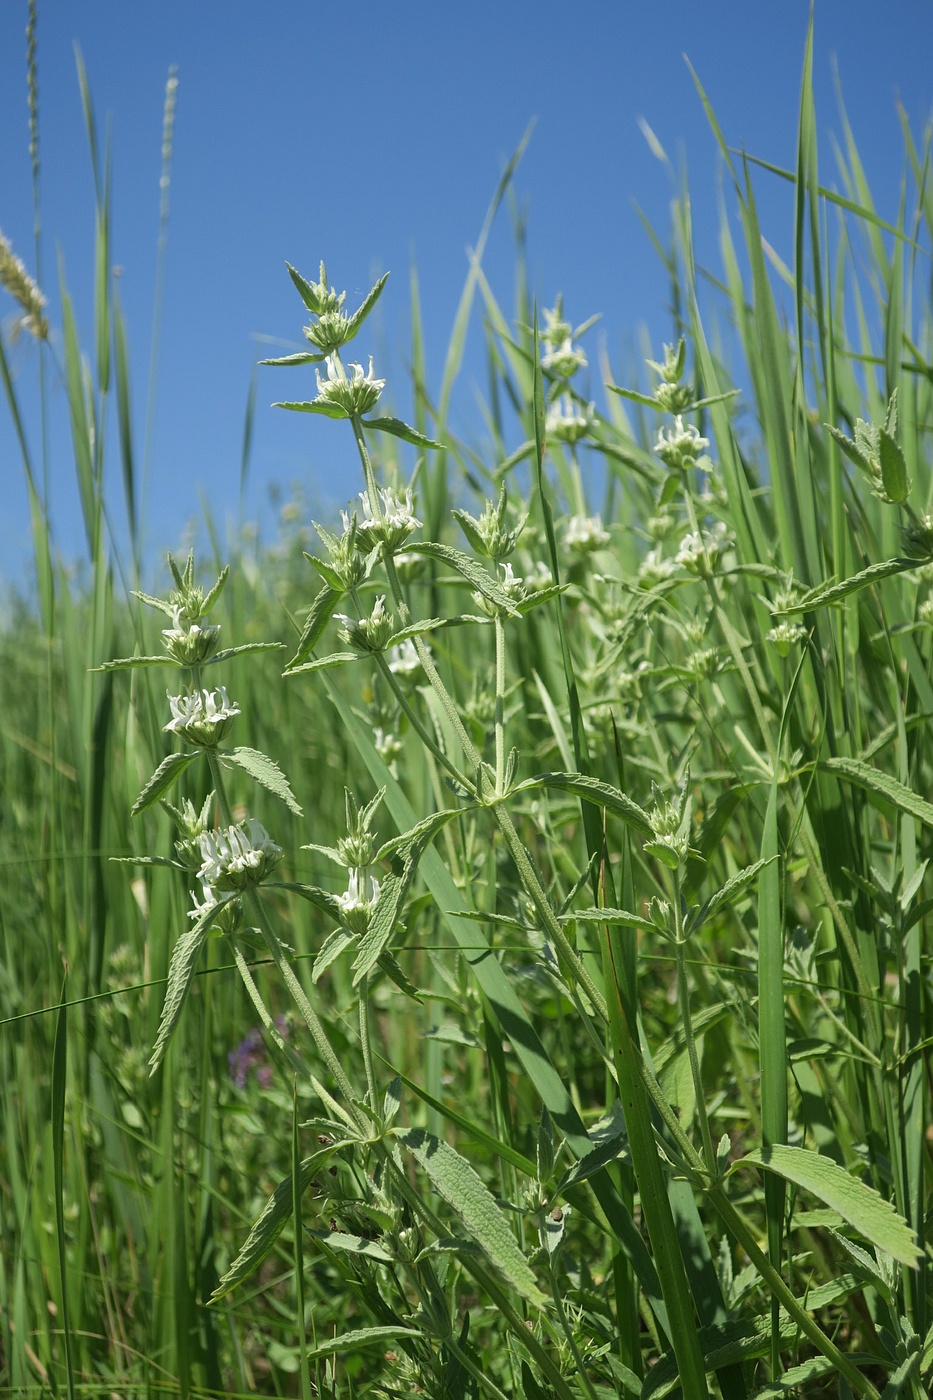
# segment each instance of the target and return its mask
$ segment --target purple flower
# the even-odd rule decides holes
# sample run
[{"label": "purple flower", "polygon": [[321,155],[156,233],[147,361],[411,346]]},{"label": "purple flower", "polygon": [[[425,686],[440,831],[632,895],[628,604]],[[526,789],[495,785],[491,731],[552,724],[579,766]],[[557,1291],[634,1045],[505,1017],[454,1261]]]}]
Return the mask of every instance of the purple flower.
[{"label": "purple flower", "polygon": [[[228,1061],[230,1077],[238,1088],[244,1088],[251,1071],[254,1071],[257,1082],[263,1089],[268,1088],[272,1079],[272,1065],[268,1062],[262,1030],[258,1028],[251,1029],[237,1047],[228,1052]],[[280,1015],[275,1018],[276,1029],[283,1038],[287,1038],[289,1029],[286,1016]]]}]

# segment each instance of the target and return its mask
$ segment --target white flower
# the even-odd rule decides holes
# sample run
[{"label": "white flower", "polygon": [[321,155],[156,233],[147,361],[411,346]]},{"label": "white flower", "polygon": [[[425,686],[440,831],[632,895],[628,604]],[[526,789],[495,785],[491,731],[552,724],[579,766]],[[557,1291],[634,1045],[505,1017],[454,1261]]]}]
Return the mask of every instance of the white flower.
[{"label": "white flower", "polygon": [[422,664],[413,642],[410,638],[406,638],[403,642],[389,651],[389,657],[388,666],[390,671],[397,675],[410,679],[418,675],[422,669]]},{"label": "white flower", "polygon": [[548,409],[545,426],[546,435],[562,442],[573,444],[590,432],[595,422],[595,404],[591,402],[582,411],[577,409],[569,395],[561,395],[559,399],[554,401]]},{"label": "white flower", "polygon": [[382,517],[375,516],[367,493],[359,493],[364,516],[357,529],[357,538],[362,548],[367,552],[380,543],[386,544],[390,550],[398,549],[405,543],[413,531],[421,527],[422,522],[415,517],[413,511],[413,494],[410,488],[406,489],[404,497],[391,488],[378,488],[378,494],[382,507]]},{"label": "white flower", "polygon": [[348,367],[352,373],[349,378],[337,354],[329,354],[325,361],[327,377],[323,380],[319,370],[315,369],[318,393],[315,403],[332,405],[342,410],[344,416],[362,415],[375,406],[387,381],[375,378],[372,355],[369,359],[369,371],[365,374],[361,364],[352,361]]},{"label": "white flower", "polygon": [[712,531],[703,530],[686,535],[683,540],[676,556],[676,563],[694,575],[707,576],[714,572],[722,556],[732,543],[723,522],[718,521]]},{"label": "white flower", "polygon": [[165,731],[178,733],[191,744],[201,747],[209,747],[217,744],[229,729],[235,716],[241,713],[239,706],[229,700],[225,686],[220,686],[217,691],[199,690],[187,695],[173,696],[167,692],[173,719],[163,727]]},{"label": "white flower", "polygon": [[651,589],[668,579],[676,572],[676,564],[674,560],[662,557],[660,550],[654,549],[648,551],[638,570],[637,581],[640,587],[647,589]]},{"label": "white flower", "polygon": [[183,623],[181,606],[177,605],[173,609],[173,627],[161,630],[165,647],[173,658],[184,665],[195,665],[209,657],[215,650],[220,629],[219,625],[209,624],[203,627],[197,622]]},{"label": "white flower", "polygon": [[216,907],[217,901],[212,888],[208,882],[202,880],[202,889],[203,901],[199,901],[196,893],[192,891],[192,908],[187,917],[193,920],[198,920],[208,913],[212,908]]},{"label": "white flower", "polygon": [[239,890],[250,884],[260,881],[281,859],[282,851],[256,819],[248,817],[244,822],[210,833],[201,833],[200,840],[202,863],[198,875],[201,880],[219,890]]},{"label": "white flower", "polygon": [[370,918],[380,892],[380,882],[367,871],[355,866],[348,870],[348,887],[346,892],[335,899],[339,907],[346,926],[356,933],[365,933],[368,927]]},{"label": "white flower", "polygon": [[703,449],[709,447],[709,440],[703,438],[693,424],[684,425],[682,417],[677,414],[673,428],[666,430],[662,427],[659,431],[655,446],[655,451],[669,468],[686,470],[693,466]]},{"label": "white flower", "polygon": [[610,542],[610,534],[603,528],[600,516],[587,517],[575,515],[568,521],[564,537],[567,548],[577,554],[584,555],[604,547]]},{"label": "white flower", "polygon": [[383,650],[392,634],[394,626],[394,614],[385,610],[385,595],[380,595],[376,600],[370,616],[357,621],[344,614],[335,614],[334,619],[340,621],[343,625],[339,633],[341,640],[359,650],[366,652],[379,652]]},{"label": "white flower", "polygon": [[571,336],[568,334],[560,345],[543,356],[541,362],[542,368],[556,377],[562,379],[569,379],[580,369],[586,367],[587,363],[585,352],[573,345]]}]

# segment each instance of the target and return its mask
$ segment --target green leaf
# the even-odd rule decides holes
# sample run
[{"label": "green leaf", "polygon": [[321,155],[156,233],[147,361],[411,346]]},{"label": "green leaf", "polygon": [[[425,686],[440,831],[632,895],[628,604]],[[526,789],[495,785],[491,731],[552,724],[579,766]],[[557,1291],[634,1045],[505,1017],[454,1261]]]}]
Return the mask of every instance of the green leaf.
[{"label": "green leaf", "polygon": [[321,307],[318,297],[310,284],[291,264],[286,261],[287,270],[307,309],[315,315],[320,314]]},{"label": "green leaf", "polygon": [[248,747],[238,747],[232,750],[220,750],[217,756],[228,766],[235,765],[247,773],[268,790],[280,798],[295,815],[301,816],[303,813],[293,794],[287,779],[277,764],[265,754]]},{"label": "green leaf", "polygon": [[416,542],[406,546],[408,551],[441,560],[459,572],[478,592],[512,616],[519,616],[519,610],[515,601],[508,596],[499,584],[482,565],[454,547],[432,542]]},{"label": "green leaf", "polygon": [[359,307],[348,320],[345,330],[345,344],[354,337],[365,319],[373,308],[381,293],[389,277],[389,272],[380,278],[367,295]]},{"label": "green leaf", "polygon": [[207,667],[221,663],[235,656],[252,652],[279,650],[284,649],[285,643],[277,641],[243,643],[217,652],[203,664]]},{"label": "green leaf", "polygon": [[475,1171],[451,1146],[421,1129],[409,1129],[395,1134],[429,1176],[436,1191],[452,1208],[466,1227],[469,1237],[480,1246],[488,1259],[512,1287],[534,1306],[543,1307],[545,1302],[526,1259],[495,1200]]},{"label": "green leaf", "polygon": [[777,856],[772,856],[767,859],[760,859],[744,869],[728,880],[725,885],[715,892],[695,914],[689,925],[690,932],[694,931],[721,909],[741,894],[753,883],[757,876]]},{"label": "green leaf", "polygon": [[214,905],[201,915],[191,928],[186,930],[179,936],[173,949],[158,1032],[149,1062],[151,1067],[150,1074],[154,1074],[162,1060],[172,1035],[177,1025],[193,978],[201,948],[209,929],[215,923],[220,910],[235,896],[231,896]]},{"label": "green leaf", "polygon": [[819,768],[833,772],[850,782],[873,793],[894,807],[916,818],[928,826],[933,827],[933,804],[926,801],[891,776],[858,759],[845,757],[837,757],[825,760],[819,764]]},{"label": "green leaf", "polygon": [[773,612],[775,616],[790,616],[802,614],[840,601],[851,594],[885,578],[920,567],[924,561],[920,559],[894,558],[871,565],[847,579],[832,585],[812,590],[793,605]]},{"label": "green leaf", "polygon": [[612,908],[586,908],[581,910],[574,910],[561,922],[570,922],[577,920],[584,922],[600,923],[637,929],[649,929],[653,927],[651,920],[647,917],[643,918],[623,910]]},{"label": "green leaf", "polygon": [[[289,1174],[275,1189],[254,1224],[243,1246],[229,1268],[220,1280],[210,1298],[211,1303],[216,1303],[253,1272],[266,1257],[293,1210],[292,1174]],[[337,1141],[302,1161],[299,1182],[299,1193],[303,1193],[321,1166],[343,1144]]]},{"label": "green leaf", "polygon": [[883,428],[879,430],[879,454],[883,485],[887,495],[893,503],[903,503],[907,498],[911,489],[911,483],[908,476],[906,461],[903,452],[895,438]]},{"label": "green leaf", "polygon": [[312,967],[311,979],[315,985],[326,970],[355,940],[354,934],[341,927],[334,930],[326,937],[318,952]]},{"label": "green leaf", "polygon": [[131,815],[136,815],[152,805],[170,789],[188,766],[198,757],[198,750],[169,754],[160,764],[139,795],[131,810]]},{"label": "green leaf", "polygon": [[306,1232],[312,1239],[330,1248],[358,1255],[362,1255],[381,1262],[390,1263],[394,1262],[395,1256],[377,1242],[358,1236],[338,1231],[313,1230],[305,1226]]},{"label": "green leaf", "polygon": [[304,556],[326,584],[340,597],[345,590],[339,574],[329,563],[305,551]]},{"label": "green leaf", "polygon": [[97,667],[91,668],[92,672],[97,673],[166,665],[177,666],[178,664],[172,657],[166,655],[162,656],[141,656],[116,659],[103,663]]},{"label": "green leaf", "polygon": [[295,366],[321,362],[327,357],[323,354],[318,354],[307,352],[298,352],[284,356],[259,360],[259,364],[265,366]]},{"label": "green leaf", "polygon": [[863,473],[871,477],[871,465],[868,459],[862,452],[857,443],[844,434],[841,430],[830,424],[826,424],[827,429],[845,454]]},{"label": "green leaf", "polygon": [[421,1330],[399,1324],[358,1329],[347,1333],[311,1348],[307,1352],[308,1359],[349,1352],[363,1346],[378,1344],[382,1347],[386,1341],[401,1338],[421,1338],[423,1334]]},{"label": "green leaf", "polygon": [[749,1153],[734,1164],[730,1172],[744,1165],[755,1165],[776,1174],[810,1192],[834,1210],[850,1225],[877,1247],[908,1267],[915,1267],[921,1254],[911,1229],[892,1204],[881,1197],[874,1189],[851,1175],[834,1160],[817,1152],[784,1145],[773,1145]]},{"label": "green leaf", "polygon": [[331,653],[322,658],[295,666],[289,666],[283,674],[288,677],[303,673],[325,670],[360,660],[362,654],[354,652]]},{"label": "green leaf", "polygon": [[522,782],[513,789],[509,796],[542,787],[557,789],[572,793],[582,799],[616,814],[644,836],[651,836],[652,829],[646,813],[631,799],[614,787],[579,773],[551,772],[540,774]]},{"label": "green leaf", "polygon": [[272,406],[290,410],[323,415],[335,420],[344,419],[350,417],[345,408],[335,403],[323,400],[297,402],[293,401],[283,402],[274,402]]},{"label": "green leaf", "polygon": [[304,625],[295,654],[287,665],[286,671],[290,671],[305,659],[313,649],[333,615],[333,609],[343,596],[343,590],[335,588],[328,583],[315,596]]},{"label": "green leaf", "polygon": [[392,843],[388,843],[378,854],[381,859],[391,851],[395,866],[384,879],[365,935],[361,938],[358,953],[353,965],[353,985],[357,986],[387,950],[389,942],[397,926],[404,901],[413,880],[421,856],[436,834],[460,812],[457,808],[434,813]]},{"label": "green leaf", "polygon": [[435,450],[446,450],[444,445],[422,434],[402,421],[393,417],[379,417],[361,419],[365,427],[389,434],[415,445]]}]

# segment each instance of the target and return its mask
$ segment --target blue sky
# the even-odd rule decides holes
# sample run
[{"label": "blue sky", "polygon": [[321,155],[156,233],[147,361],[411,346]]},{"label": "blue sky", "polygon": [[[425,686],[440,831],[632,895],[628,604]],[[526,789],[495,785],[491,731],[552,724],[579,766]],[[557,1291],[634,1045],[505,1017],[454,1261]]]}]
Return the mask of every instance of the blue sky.
[{"label": "blue sky", "polygon": [[[604,313],[598,330],[619,373],[646,326],[656,349],[670,332],[665,279],[633,202],[665,233],[671,181],[638,127],[645,119],[675,162],[688,162],[699,257],[715,268],[718,164],[713,141],[683,55],[690,56],[730,143],[785,167],[792,163],[809,1],[639,4],[607,0],[502,0],[465,6],[417,0],[324,6],[296,0],[162,0],[153,6],[102,0],[38,0],[44,279],[57,325],[56,256],[60,251],[85,343],[92,330],[93,194],[74,63],[74,42],[82,48],[101,132],[109,118],[113,153],[113,248],[130,336],[137,452],[142,446],[158,219],[162,103],[169,64],[177,64],[179,79],[164,320],[145,529],[149,554],[178,544],[203,492],[221,525],[235,517],[244,410],[252,363],[269,349],[253,337],[271,335],[300,348],[302,308],[285,272],[285,259],[312,275],[321,257],[352,305],[384,270],[393,274],[358,349],[374,353],[398,413],[409,410],[404,374],[409,342],[408,281],[412,259],[419,271],[431,384],[436,388],[467,261],[503,164],[533,117],[538,120],[514,186],[527,217],[531,287],[545,305],[561,290],[571,321]],[[927,0],[817,0],[814,67],[823,183],[837,184],[830,135],[838,129],[833,62],[880,213],[895,218],[903,155],[895,100],[902,99],[918,139],[933,102],[933,12]],[[311,371],[260,370],[247,517],[275,530],[268,486],[298,481],[319,512],[332,511],[360,488],[343,433],[329,421],[271,410],[274,398],[312,396]],[[7,0],[0,13],[0,224],[30,269],[34,267],[25,74],[26,0]],[[0,402],[0,578],[25,581],[29,571],[26,494],[5,403]],[[66,558],[78,556],[82,543],[63,391],[52,388],[50,473],[54,538]],[[792,210],[786,187],[763,175],[757,186],[764,233],[782,256],[792,260]],[[483,442],[475,394],[483,378],[478,324],[464,366],[453,425],[469,439]],[[502,210],[484,264],[500,303],[511,311],[514,257],[508,214]],[[35,424],[36,352],[20,344],[13,356],[26,415]],[[122,510],[116,454],[111,455],[110,502],[118,528]],[[0,319],[14,309],[0,291]]]}]

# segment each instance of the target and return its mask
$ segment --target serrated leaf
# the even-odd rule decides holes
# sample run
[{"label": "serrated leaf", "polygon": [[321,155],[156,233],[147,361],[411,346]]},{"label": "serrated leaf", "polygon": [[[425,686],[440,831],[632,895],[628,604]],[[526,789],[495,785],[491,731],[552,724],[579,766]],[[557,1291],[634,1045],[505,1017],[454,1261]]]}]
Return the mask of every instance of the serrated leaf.
[{"label": "serrated leaf", "polygon": [[337,590],[327,582],[314,598],[303,628],[295,654],[285,669],[289,671],[305,659],[313,649],[332,616],[334,607],[340,600],[343,595],[343,590]]},{"label": "serrated leaf", "polygon": [[361,1346],[378,1344],[382,1345],[387,1341],[400,1338],[422,1338],[422,1331],[399,1324],[359,1329],[352,1331],[308,1349],[305,1356],[310,1360],[333,1354],[342,1354],[352,1351]]},{"label": "serrated leaf", "polygon": [[116,659],[103,663],[97,667],[91,668],[93,673],[100,673],[113,671],[165,665],[178,666],[178,662],[168,655],[162,656],[142,656]]},{"label": "serrated leaf", "polygon": [[312,286],[291,264],[286,261],[287,270],[307,309],[314,314],[320,314],[320,302]]},{"label": "serrated leaf", "polygon": [[345,591],[340,577],[336,570],[327,562],[305,551],[303,555],[326,584],[340,597]]},{"label": "serrated leaf", "polygon": [[652,829],[646,813],[631,799],[619,790],[598,780],[578,773],[550,772],[537,775],[517,785],[509,796],[543,787],[566,791],[616,814],[644,836],[651,836]]},{"label": "serrated leaf", "polygon": [[896,440],[889,432],[882,428],[879,432],[879,458],[884,489],[891,502],[899,504],[906,500],[911,490],[911,483],[908,476],[906,461],[902,450]]},{"label": "serrated leaf", "polygon": [[139,590],[131,590],[131,595],[145,604],[162,612],[171,619],[174,613],[173,605],[167,601]]},{"label": "serrated leaf", "polygon": [[408,639],[428,633],[442,627],[449,625],[449,619],[431,618],[410,624],[392,635],[386,645],[386,651],[399,645]]},{"label": "serrated leaf", "polygon": [[173,949],[158,1032],[149,1062],[151,1075],[157,1070],[180,1017],[196,967],[198,957],[209,930],[216,921],[218,914],[225,904],[230,902],[228,898],[211,907],[188,929],[179,936]]},{"label": "serrated leaf", "polygon": [[865,473],[870,476],[871,470],[870,462],[860,449],[856,442],[846,436],[843,432],[833,425],[827,424],[825,426],[846,456]]},{"label": "serrated leaf", "polygon": [[795,1147],[776,1144],[751,1152],[732,1165],[732,1172],[742,1165],[756,1165],[776,1174],[810,1192],[838,1213],[850,1225],[877,1247],[908,1267],[916,1267],[920,1253],[913,1232],[891,1203],[885,1200],[871,1187],[851,1175],[834,1160],[817,1152]]},{"label": "serrated leaf", "polygon": [[279,650],[284,649],[285,643],[278,641],[267,641],[245,643],[219,651],[202,664],[206,666],[212,666],[225,661],[235,656],[252,652]]},{"label": "serrated leaf", "polygon": [[562,1176],[553,1193],[555,1198],[565,1193],[567,1189],[589,1178],[608,1164],[618,1159],[627,1147],[627,1136],[623,1125],[614,1135],[609,1136],[590,1152],[573,1164]]},{"label": "serrated leaf", "polygon": [[282,889],[298,895],[330,915],[340,918],[341,908],[338,897],[330,892],[316,886],[295,882],[267,882],[266,887],[271,888]]},{"label": "serrated leaf", "polygon": [[620,909],[596,907],[570,911],[561,922],[571,922],[575,920],[584,922],[603,923],[612,926],[619,926],[634,929],[651,929],[653,925],[650,919],[641,917]]},{"label": "serrated leaf", "polygon": [[321,947],[312,966],[311,979],[315,984],[331,964],[355,941],[354,935],[344,928],[337,928],[328,935]]},{"label": "serrated leaf", "polygon": [[452,512],[471,547],[480,555],[486,555],[486,547],[485,542],[477,527],[476,523],[469,513],[461,509],[454,509]]},{"label": "serrated leaf", "polygon": [[318,354],[307,352],[298,352],[281,357],[262,359],[258,363],[264,366],[295,366],[321,362],[327,357],[323,354]]},{"label": "serrated leaf", "polygon": [[516,605],[519,613],[523,616],[527,615],[530,611],[555,597],[559,596],[567,591],[571,585],[567,583],[549,585],[532,593],[517,601]]},{"label": "serrated leaf", "polygon": [[478,562],[451,546],[432,542],[417,542],[406,545],[407,551],[439,559],[460,573],[479,593],[514,617],[519,615],[517,603],[508,596],[499,584]]},{"label": "serrated leaf", "polygon": [[925,825],[933,827],[933,805],[920,797],[911,790],[886,773],[858,759],[845,757],[835,757],[823,761],[818,765],[821,769],[830,771],[852,783],[874,793],[896,808],[922,821]]},{"label": "serrated leaf", "polygon": [[287,410],[323,415],[336,420],[348,418],[349,415],[345,409],[339,405],[325,400],[323,401],[315,400],[311,401],[303,401],[273,402],[272,407],[280,407]]},{"label": "serrated leaf", "polygon": [[364,426],[392,435],[413,445],[435,450],[445,450],[444,445],[427,437],[405,423],[401,420],[388,416],[362,419]]},{"label": "serrated leaf", "polygon": [[247,773],[268,790],[278,797],[297,816],[303,815],[302,809],[295,799],[285,774],[273,760],[261,752],[249,747],[240,746],[232,750],[219,750],[218,755],[226,766],[235,765]]},{"label": "serrated leaf", "polygon": [[289,666],[283,673],[285,677],[328,669],[361,660],[361,653],[340,652],[330,654],[322,658],[309,662],[305,662],[297,666]]},{"label": "serrated leaf", "polygon": [[131,816],[136,815],[152,805],[170,789],[185,770],[198,756],[199,750],[193,750],[189,752],[170,753],[160,764],[139,795],[131,810]]},{"label": "serrated leaf", "polygon": [[386,844],[377,855],[381,859],[390,854],[395,856],[394,867],[384,879],[365,935],[361,938],[357,956],[353,965],[353,985],[357,986],[388,949],[388,944],[397,926],[403,903],[413,880],[421,855],[442,827],[459,814],[457,810],[445,810],[431,815],[395,841]]},{"label": "serrated leaf", "polygon": [[753,882],[762,869],[777,858],[773,856],[766,859],[760,860],[747,867],[732,877],[717,891],[709,898],[690,921],[689,929],[692,933],[704,922],[733,900],[739,897]]},{"label": "serrated leaf", "polygon": [[367,295],[359,307],[348,320],[345,330],[345,343],[354,337],[365,319],[373,308],[381,293],[389,277],[389,272],[380,278]]},{"label": "serrated leaf", "polygon": [[454,1211],[466,1227],[468,1236],[480,1246],[487,1258],[513,1288],[534,1306],[541,1308],[546,1303],[526,1259],[494,1198],[468,1162],[447,1143],[421,1129],[396,1132],[398,1138],[428,1175],[435,1189]]},{"label": "serrated leaf", "polygon": [[[230,1267],[222,1277],[210,1298],[211,1303],[216,1303],[253,1272],[268,1255],[284,1225],[292,1214],[293,1204],[292,1177],[290,1173],[275,1189],[254,1223],[244,1244]],[[298,1192],[303,1193],[319,1168],[343,1143],[337,1141],[302,1161]]]},{"label": "serrated leaf", "polygon": [[423,1004],[423,998],[421,993],[405,974],[394,955],[386,949],[380,954],[377,965],[404,994],[412,1000],[419,1004]]},{"label": "serrated leaf", "polygon": [[774,616],[792,616],[804,613],[838,602],[871,584],[905,571],[918,568],[923,563],[922,559],[895,558],[872,565],[845,580],[827,587],[814,589],[794,604],[785,608],[772,610]]},{"label": "serrated leaf", "polygon": [[308,1236],[330,1248],[353,1254],[360,1255],[386,1263],[393,1263],[396,1257],[385,1248],[376,1242],[363,1237],[338,1231],[313,1230],[305,1226]]}]

